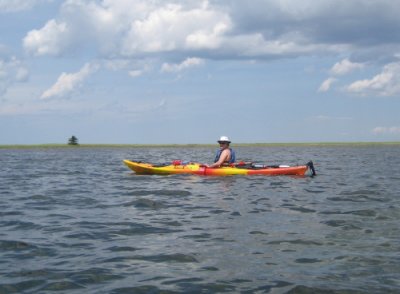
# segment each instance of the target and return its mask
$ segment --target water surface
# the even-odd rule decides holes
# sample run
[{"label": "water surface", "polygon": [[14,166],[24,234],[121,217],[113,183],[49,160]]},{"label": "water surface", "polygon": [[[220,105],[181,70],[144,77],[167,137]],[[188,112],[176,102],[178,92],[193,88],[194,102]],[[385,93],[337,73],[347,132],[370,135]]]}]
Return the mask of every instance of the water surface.
[{"label": "water surface", "polygon": [[237,158],[272,164],[302,164],[313,158],[319,176],[313,178],[249,176],[207,177],[188,175],[156,176],[136,175],[121,163],[124,158],[159,163],[175,160],[210,162],[215,152],[209,148],[88,148],[0,149],[0,293],[265,293],[354,293],[400,293],[400,184],[400,150],[399,146],[341,147],[236,147]]}]

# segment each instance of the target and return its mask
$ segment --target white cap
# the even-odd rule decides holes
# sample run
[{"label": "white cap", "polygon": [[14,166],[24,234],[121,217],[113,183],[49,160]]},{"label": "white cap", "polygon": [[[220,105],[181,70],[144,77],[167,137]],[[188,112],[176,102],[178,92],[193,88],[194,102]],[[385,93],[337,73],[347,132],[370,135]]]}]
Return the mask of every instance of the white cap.
[{"label": "white cap", "polygon": [[218,143],[222,142],[226,142],[231,143],[231,142],[227,136],[221,136],[219,140],[217,141]]}]

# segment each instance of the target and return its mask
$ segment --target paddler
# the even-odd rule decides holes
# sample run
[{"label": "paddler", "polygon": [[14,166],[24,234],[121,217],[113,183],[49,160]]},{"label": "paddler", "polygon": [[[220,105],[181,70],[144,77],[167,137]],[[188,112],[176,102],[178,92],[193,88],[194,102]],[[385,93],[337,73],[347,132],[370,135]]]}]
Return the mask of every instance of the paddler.
[{"label": "paddler", "polygon": [[233,149],[229,147],[231,142],[230,139],[226,136],[221,136],[219,140],[217,141],[219,144],[219,149],[214,160],[214,161],[215,162],[207,167],[214,168],[215,168],[223,166],[228,166],[233,163],[235,162],[235,153]]}]

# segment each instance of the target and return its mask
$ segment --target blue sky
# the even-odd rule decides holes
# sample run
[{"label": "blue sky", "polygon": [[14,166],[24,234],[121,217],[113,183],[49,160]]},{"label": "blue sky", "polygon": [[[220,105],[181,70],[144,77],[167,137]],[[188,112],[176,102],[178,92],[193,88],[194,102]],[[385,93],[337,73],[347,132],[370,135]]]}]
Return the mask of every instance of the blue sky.
[{"label": "blue sky", "polygon": [[158,143],[213,143],[222,135],[228,135],[234,143],[275,142],[400,141],[400,1],[386,0],[302,0],[201,1],[115,0],[94,1],[74,0],[59,1],[43,0],[0,0],[0,144],[64,143],[74,134],[81,143],[131,143],[135,144]]}]

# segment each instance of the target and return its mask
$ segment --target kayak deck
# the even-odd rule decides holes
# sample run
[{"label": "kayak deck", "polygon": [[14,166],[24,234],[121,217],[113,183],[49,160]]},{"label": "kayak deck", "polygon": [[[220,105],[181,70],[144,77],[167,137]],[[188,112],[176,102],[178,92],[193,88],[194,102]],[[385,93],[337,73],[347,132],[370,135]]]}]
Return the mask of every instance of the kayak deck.
[{"label": "kayak deck", "polygon": [[193,163],[193,162],[185,164],[180,163],[176,164],[177,163],[162,165],[155,165],[148,163],[124,160],[125,165],[126,165],[137,174],[156,174],[160,175],[175,174],[191,174],[213,176],[238,175],[270,175],[268,176],[281,175],[308,176],[315,176],[315,170],[312,162],[311,161],[304,165],[294,166],[267,166],[247,164],[243,165],[237,164],[237,165],[215,168],[211,168],[199,163]]}]

